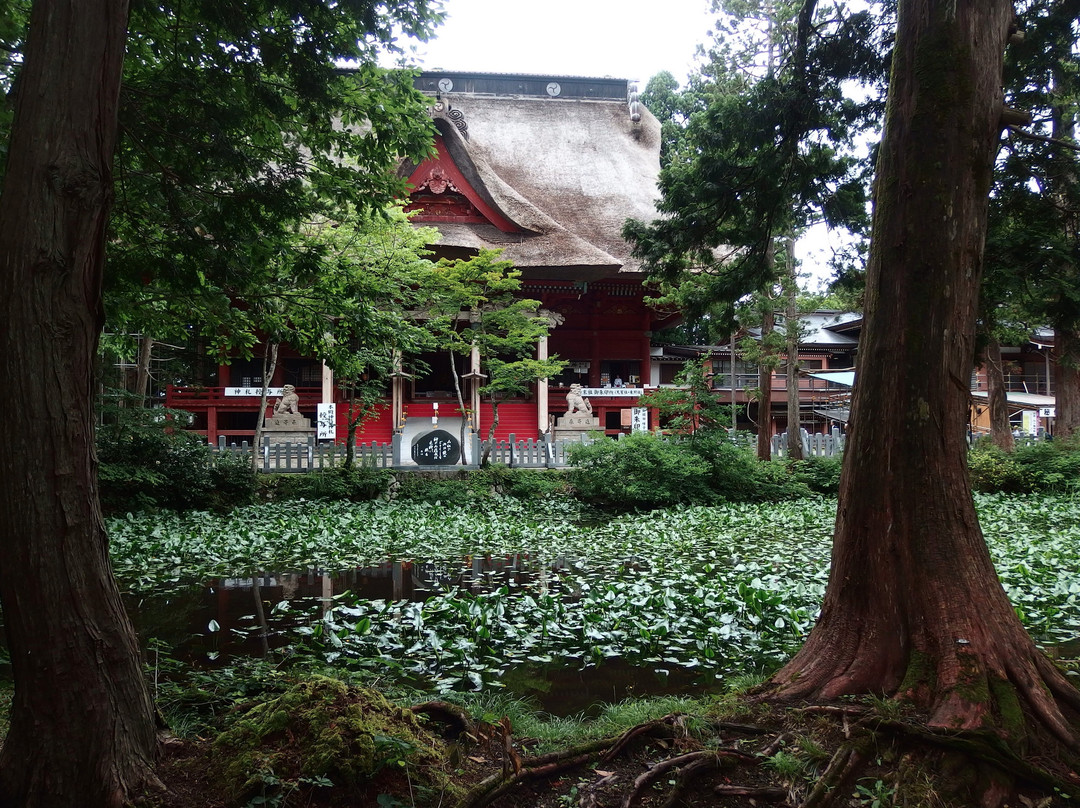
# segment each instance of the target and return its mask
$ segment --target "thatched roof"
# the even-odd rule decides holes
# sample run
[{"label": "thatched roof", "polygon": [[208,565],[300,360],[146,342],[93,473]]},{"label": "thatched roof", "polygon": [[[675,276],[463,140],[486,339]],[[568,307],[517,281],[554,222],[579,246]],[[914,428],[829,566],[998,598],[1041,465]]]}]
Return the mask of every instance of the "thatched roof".
[{"label": "thatched roof", "polygon": [[[620,232],[627,217],[648,221],[655,218],[656,182],[659,169],[660,124],[651,113],[634,103],[635,121],[627,97],[614,98],[610,88],[620,86],[617,80],[571,80],[554,78],[551,82],[577,82],[589,93],[587,81],[600,82],[609,97],[557,97],[530,93],[504,94],[465,92],[440,93],[432,111],[447,151],[476,194],[520,230],[510,234],[488,224],[430,222],[442,232],[442,245],[472,249],[496,246],[528,276],[586,280],[640,270]],[[525,85],[514,77],[489,76],[495,83],[520,89]],[[432,77],[455,74],[423,74],[430,84]],[[543,87],[547,77],[534,77]],[[459,80],[457,87],[470,86]]]}]

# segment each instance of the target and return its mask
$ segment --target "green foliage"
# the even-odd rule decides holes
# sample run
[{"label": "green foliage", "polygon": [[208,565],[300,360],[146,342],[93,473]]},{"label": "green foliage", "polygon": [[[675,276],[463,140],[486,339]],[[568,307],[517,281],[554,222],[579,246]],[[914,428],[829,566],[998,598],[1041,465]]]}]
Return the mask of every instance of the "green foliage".
[{"label": "green foliage", "polygon": [[11,703],[14,695],[14,692],[10,682],[0,680],[0,743],[6,737],[9,726],[9,716]]},{"label": "green foliage", "polygon": [[588,501],[604,505],[649,508],[681,503],[714,501],[715,497],[707,482],[709,466],[706,461],[677,442],[649,433],[637,432],[616,441],[600,439],[589,444],[575,445],[567,450],[573,468],[570,477],[572,485],[579,496]]},{"label": "green foliage", "polygon": [[655,408],[665,428],[674,432],[695,435],[700,432],[718,429],[732,421],[730,405],[721,404],[716,394],[712,391],[704,362],[688,362],[674,380],[675,387],[661,387],[650,390],[640,397],[637,406]]},{"label": "green foliage", "polygon": [[449,352],[457,387],[459,405],[464,412],[466,404],[463,398],[459,357],[468,357],[477,349],[484,378],[479,394],[491,402],[494,411],[489,438],[493,438],[497,427],[499,403],[512,396],[525,395],[538,380],[557,375],[567,364],[556,357],[540,360],[532,358],[537,342],[548,335],[552,324],[540,311],[540,301],[517,296],[521,289],[521,272],[509,261],[499,259],[501,251],[483,249],[471,259],[442,259],[437,264],[425,308],[428,319],[425,324],[435,337],[438,347]]},{"label": "green foliage", "polygon": [[838,495],[842,460],[841,456],[829,457],[819,457],[813,456],[797,461],[788,461],[786,465],[793,481],[806,486],[812,493],[830,496]]},{"label": "green foliage", "polygon": [[[716,3],[721,15],[715,48],[709,50],[710,62],[684,92],[668,76],[658,76],[646,89],[646,96],[665,116],[662,133],[664,149],[658,208],[667,215],[653,223],[630,220],[622,231],[653,278],[663,283],[661,296],[692,315],[707,314],[719,323],[730,323],[734,306],[743,296],[771,286],[779,273],[774,253],[778,239],[796,235],[815,221],[859,232],[865,225],[869,168],[852,147],[855,136],[874,120],[885,69],[884,27],[871,12],[851,13],[844,6]],[[857,85],[864,100],[849,93]]]},{"label": "green foliage", "polygon": [[[113,563],[123,587],[134,593],[161,592],[169,581],[250,575],[250,570],[339,569],[380,565],[391,559],[421,561],[466,577],[436,588],[424,602],[364,601],[347,595],[325,602],[281,604],[275,610],[295,639],[289,659],[307,658],[361,676],[405,681],[439,691],[497,689],[506,685],[509,671],[542,679],[547,668],[588,667],[615,659],[656,671],[692,671],[704,686],[776,669],[801,644],[813,623],[826,588],[836,500],[818,499],[687,507],[597,518],[561,498],[533,502],[491,497],[460,507],[413,502],[283,503],[242,508],[224,516],[206,513],[137,515],[108,521]],[[975,503],[1001,583],[1022,620],[1038,641],[1050,645],[1074,641],[1080,618],[1080,506],[1074,495],[1028,496],[979,495]],[[229,700],[244,697],[244,686],[233,673],[215,672],[171,699],[207,715],[229,710]]]},{"label": "green foliage", "polygon": [[493,493],[524,499],[538,499],[569,494],[569,483],[565,473],[557,470],[518,469],[500,465],[493,465],[470,473],[470,478],[474,485],[488,485]]},{"label": "green foliage", "polygon": [[1042,441],[1026,446],[1021,446],[1011,453],[1004,452],[988,442],[979,443],[969,454],[969,467],[974,490],[989,493],[1075,492],[1080,490],[1080,449],[1050,441]]},{"label": "green foliage", "polygon": [[302,347],[323,335],[307,306],[322,275],[336,266],[337,252],[311,229],[320,222],[348,223],[351,217],[369,215],[405,196],[405,181],[394,172],[401,157],[419,161],[431,152],[434,132],[425,97],[413,87],[414,73],[377,67],[379,56],[400,51],[399,36],[427,38],[441,17],[429,0],[395,0],[386,3],[240,4],[225,9],[214,1],[148,3],[132,2],[120,105],[120,136],[116,157],[116,201],[111,219],[105,290],[108,328],[119,333],[141,333],[176,342],[197,335],[205,352],[251,354],[258,332]]},{"label": "green foliage", "polygon": [[810,496],[815,493],[836,493],[833,476],[839,474],[838,462],[814,458],[799,463],[759,462],[747,448],[735,445],[724,430],[707,430],[690,437],[659,436],[649,433],[635,433],[617,441],[603,440],[570,448],[571,482],[578,496],[589,502],[620,509],[649,508],[691,503],[704,504],[719,502],[773,502]]},{"label": "green foliage", "polygon": [[1080,214],[1080,164],[1071,143],[1075,143],[1075,117],[1080,98],[1080,73],[1076,70],[1075,41],[1076,9],[1059,3],[1037,0],[1017,6],[1017,25],[1024,33],[1024,40],[1006,49],[1004,79],[1007,106],[1030,113],[1034,123],[1029,127],[1011,127],[998,156],[990,205],[980,312],[982,330],[1006,343],[1019,331],[1026,339],[1032,327],[1049,325],[1055,329],[1057,361],[1075,361],[1080,352],[1074,336],[1080,326],[1080,264],[1074,235]]},{"label": "green foliage", "polygon": [[461,476],[446,477],[442,476],[431,477],[417,473],[408,473],[400,476],[394,492],[395,499],[446,506],[469,506],[485,496],[482,488],[473,487],[465,477]]},{"label": "green foliage", "polygon": [[361,502],[376,499],[386,494],[391,481],[391,473],[384,469],[354,465],[350,467],[329,469],[300,474],[259,475],[257,480],[258,500],[263,501],[310,500]]},{"label": "green foliage", "polygon": [[491,465],[480,469],[456,472],[451,477],[444,474],[406,473],[399,475],[393,494],[397,500],[461,506],[495,498],[507,497],[525,500],[537,500],[569,493],[568,479],[564,472],[530,469],[516,469],[501,465]]},{"label": "green foliage", "polygon": [[112,423],[100,428],[97,435],[99,494],[104,512],[120,512],[159,508],[182,510],[226,507],[250,502],[254,492],[254,476],[249,465],[229,454],[216,459],[201,437],[178,428],[188,417],[187,413],[155,409],[119,409],[112,412]]}]

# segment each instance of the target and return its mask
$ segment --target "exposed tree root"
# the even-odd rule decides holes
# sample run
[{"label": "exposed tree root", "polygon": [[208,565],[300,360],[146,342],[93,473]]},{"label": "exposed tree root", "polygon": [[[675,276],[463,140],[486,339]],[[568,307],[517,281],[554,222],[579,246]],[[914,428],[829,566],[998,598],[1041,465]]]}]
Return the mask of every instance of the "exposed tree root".
[{"label": "exposed tree root", "polygon": [[758,754],[763,758],[769,758],[776,754],[784,744],[790,739],[790,733],[780,733],[769,743],[760,750]]},{"label": "exposed tree root", "polygon": [[692,781],[702,774],[719,769],[722,764],[722,759],[714,756],[710,758],[702,758],[691,762],[679,769],[675,781],[664,802],[662,808],[674,808],[681,800],[683,795],[690,789]]},{"label": "exposed tree root", "polygon": [[713,793],[719,796],[741,796],[771,802],[784,802],[788,796],[788,789],[777,787],[753,787],[723,784],[713,787]]},{"label": "exposed tree root", "polygon": [[639,725],[628,730],[618,737],[615,742],[601,759],[605,761],[611,760],[621,754],[626,747],[635,740],[642,737],[673,737],[686,735],[685,716],[678,714],[670,714],[659,719]]},{"label": "exposed tree root", "polygon": [[673,791],[666,804],[673,804],[685,790],[690,780],[704,772],[717,769],[727,761],[733,759],[756,764],[759,758],[735,750],[705,750],[686,754],[660,762],[645,772],[636,779],[631,790],[622,801],[622,808],[631,808],[640,798],[646,789],[673,769],[681,769]]},{"label": "exposed tree root", "polygon": [[708,727],[718,730],[729,731],[743,736],[748,735],[761,735],[768,734],[770,730],[760,726],[748,724],[724,721],[707,721]]},{"label": "exposed tree root", "polygon": [[484,779],[465,796],[459,804],[459,808],[479,808],[492,802],[516,786],[527,781],[551,776],[599,759],[619,738],[607,738],[574,747],[570,749],[533,758],[521,758],[521,769],[512,774],[501,772]]},{"label": "exposed tree root", "polygon": [[871,711],[867,707],[843,705],[807,705],[796,708],[801,712],[806,713],[814,713],[828,715],[836,715],[848,717],[862,717],[867,715]]},{"label": "exposed tree root", "polygon": [[867,756],[860,745],[849,743],[837,750],[826,769],[802,804],[799,808],[827,808],[846,798],[850,786],[867,763]]},{"label": "exposed tree root", "polygon": [[[459,808],[480,808],[491,803],[524,782],[550,777],[594,761],[610,761],[626,750],[634,741],[643,738],[668,738],[686,735],[685,716],[673,714],[632,728],[619,736],[596,741],[559,752],[533,758],[518,758],[519,765],[487,778],[470,791],[459,804]],[[686,789],[693,778],[704,772],[714,770],[727,761],[736,759],[744,763],[757,764],[760,757],[731,749],[720,749],[694,752],[678,756],[659,763],[637,779],[631,792],[624,800],[624,806],[632,805],[652,782],[672,769],[681,769],[676,781],[674,799]],[[582,797],[582,804],[587,804],[590,791]]]},{"label": "exposed tree root", "polygon": [[934,729],[895,720],[881,719],[872,722],[873,728],[901,738],[914,739],[924,744],[959,753],[990,766],[1018,780],[1048,791],[1058,790],[1069,797],[1080,796],[1080,783],[1067,781],[1050,772],[1031,763],[1015,753],[998,734],[987,730],[981,730],[953,732]]},{"label": "exposed tree root", "polygon": [[415,714],[423,715],[434,721],[444,724],[449,728],[448,737],[454,738],[467,733],[475,736],[475,725],[466,711],[460,706],[444,701],[435,700],[411,706],[410,710]]}]

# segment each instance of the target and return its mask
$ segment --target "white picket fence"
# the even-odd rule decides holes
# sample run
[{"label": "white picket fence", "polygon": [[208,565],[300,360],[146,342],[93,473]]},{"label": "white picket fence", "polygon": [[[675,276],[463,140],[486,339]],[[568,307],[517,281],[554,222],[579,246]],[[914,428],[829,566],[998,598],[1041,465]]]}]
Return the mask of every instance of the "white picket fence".
[{"label": "white picket fence", "polygon": [[[826,434],[820,433],[809,434],[805,429],[800,429],[801,433],[804,457],[814,456],[823,457],[829,457],[841,454],[844,448],[845,436],[840,433],[839,429],[834,428],[831,433]],[[771,457],[775,459],[786,458],[788,454],[788,436],[786,432],[774,436],[771,440]]]}]

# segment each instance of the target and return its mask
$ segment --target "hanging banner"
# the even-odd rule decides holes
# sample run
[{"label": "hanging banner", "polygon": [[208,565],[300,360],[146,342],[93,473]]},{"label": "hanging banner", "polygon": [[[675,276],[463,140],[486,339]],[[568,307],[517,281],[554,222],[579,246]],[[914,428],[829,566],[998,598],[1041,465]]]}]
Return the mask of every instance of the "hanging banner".
[{"label": "hanging banner", "polygon": [[336,405],[333,403],[319,403],[317,406],[317,439],[322,440],[332,440],[336,438]]},{"label": "hanging banner", "polygon": [[[239,397],[261,397],[262,391],[262,387],[245,387],[235,386],[224,388],[224,395],[230,397],[234,396]],[[283,394],[283,387],[268,387],[267,392],[268,398],[281,397]]]},{"label": "hanging banner", "polygon": [[644,388],[622,387],[601,387],[599,388],[584,388],[580,391],[583,396],[588,397],[640,397],[644,392]]}]

